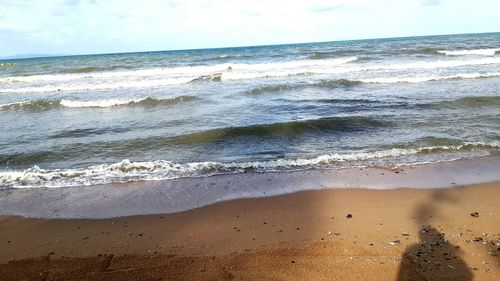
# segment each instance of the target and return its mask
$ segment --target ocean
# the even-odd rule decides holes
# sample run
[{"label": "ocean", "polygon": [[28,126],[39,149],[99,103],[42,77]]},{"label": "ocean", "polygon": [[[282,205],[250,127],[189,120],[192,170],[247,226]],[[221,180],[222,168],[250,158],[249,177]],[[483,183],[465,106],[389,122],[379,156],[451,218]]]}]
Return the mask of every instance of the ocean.
[{"label": "ocean", "polygon": [[473,158],[500,154],[500,33],[476,34],[380,39],[266,46],[35,58],[0,61],[0,189],[80,186],[206,176],[221,174],[376,166],[387,167]]}]

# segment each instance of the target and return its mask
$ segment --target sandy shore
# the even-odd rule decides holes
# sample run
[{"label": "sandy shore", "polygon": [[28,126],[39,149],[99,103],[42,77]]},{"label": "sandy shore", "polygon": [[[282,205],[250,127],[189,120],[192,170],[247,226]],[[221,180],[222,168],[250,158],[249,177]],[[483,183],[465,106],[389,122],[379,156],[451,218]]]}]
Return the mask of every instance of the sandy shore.
[{"label": "sandy shore", "polygon": [[135,216],[109,219],[32,219],[4,216],[0,218],[0,275],[2,280],[276,280],[500,280],[500,182],[495,183],[444,189],[402,189],[388,190],[342,189],[307,191],[267,198],[233,200],[175,214]]}]

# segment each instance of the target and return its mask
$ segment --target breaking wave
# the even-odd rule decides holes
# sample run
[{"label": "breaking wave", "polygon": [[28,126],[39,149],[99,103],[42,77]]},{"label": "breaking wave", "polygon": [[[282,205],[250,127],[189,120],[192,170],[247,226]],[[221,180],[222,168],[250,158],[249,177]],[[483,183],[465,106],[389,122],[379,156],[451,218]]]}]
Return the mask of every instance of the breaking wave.
[{"label": "breaking wave", "polygon": [[485,78],[498,77],[500,76],[500,72],[496,72],[494,73],[464,73],[452,75],[438,76],[423,76],[401,77],[377,77],[371,78],[359,79],[359,81],[366,83],[378,83],[382,84],[399,83],[420,83],[432,81],[448,80],[457,79],[470,79]]},{"label": "breaking wave", "polygon": [[205,75],[210,75],[214,73],[219,73],[230,70],[261,72],[270,71],[278,69],[283,69],[311,67],[325,67],[336,66],[356,61],[357,57],[349,57],[347,58],[342,58],[323,60],[297,60],[276,62],[247,64],[245,63],[227,63],[211,65],[185,66],[179,67],[142,69],[123,71],[111,71],[96,73],[92,75],[86,74],[57,74],[35,75],[28,76],[6,77],[0,78],[0,83],[27,82],[62,81],[96,78],[143,77],[181,76],[189,81]]},{"label": "breaking wave", "polygon": [[237,163],[200,162],[194,163],[178,163],[162,160],[146,162],[133,162],[127,159],[117,163],[96,165],[85,168],[75,169],[62,169],[46,170],[37,166],[24,170],[7,170],[0,173],[0,188],[26,188],[47,187],[51,188],[77,186],[86,186],[111,183],[119,183],[137,181],[163,180],[186,177],[196,177],[230,173],[240,173],[248,171],[262,172],[279,171],[294,169],[304,169],[318,167],[327,167],[332,164],[339,163],[421,154],[490,148],[499,148],[498,143],[466,142],[461,144],[453,145],[430,146],[415,148],[394,148],[385,150],[369,152],[361,152],[346,154],[327,154],[311,158],[295,159],[283,159]]},{"label": "breaking wave", "polygon": [[467,55],[488,56],[493,56],[499,53],[500,52],[500,48],[492,48],[488,49],[483,49],[463,50],[441,50],[436,52],[443,54],[447,56],[463,56]]},{"label": "breaking wave", "polygon": [[[219,82],[224,81],[294,76],[303,76],[329,74],[338,74],[377,71],[398,71],[412,69],[433,69],[500,64],[500,57],[493,57],[462,60],[448,60],[420,61],[404,63],[382,64],[347,64],[357,60],[357,56],[348,58],[319,60],[302,60],[253,64],[220,64],[208,66],[199,66],[158,69],[145,69],[129,71],[112,71],[95,73],[89,76],[80,74],[36,75],[32,76],[10,77],[0,78],[0,83],[6,83],[0,89],[0,93],[56,92],[61,91],[78,91],[151,88],[207,81]],[[366,78],[363,82],[381,83],[412,82],[416,83],[434,80],[496,76],[497,74],[466,73],[447,76],[427,77],[407,77],[395,76],[388,78]]]},{"label": "breaking wave", "polygon": [[274,84],[256,87],[246,92],[249,94],[254,95],[258,95],[266,93],[272,93],[281,92],[312,87],[315,88],[326,88],[330,89],[337,88],[351,88],[366,83],[386,84],[401,83],[421,83],[433,81],[463,79],[470,79],[485,78],[500,77],[500,72],[493,73],[464,73],[452,75],[438,76],[423,76],[401,77],[380,77],[366,78],[355,80],[342,79],[332,80],[322,80],[318,82],[310,83],[304,83]]},{"label": "breaking wave", "polygon": [[86,101],[61,99],[59,100],[40,100],[26,101],[4,104],[0,104],[0,110],[47,110],[60,107],[81,108],[100,108],[122,106],[154,106],[166,104],[173,104],[181,102],[197,100],[195,96],[179,96],[178,97],[166,98],[157,98],[149,97],[133,99],[107,99]]}]

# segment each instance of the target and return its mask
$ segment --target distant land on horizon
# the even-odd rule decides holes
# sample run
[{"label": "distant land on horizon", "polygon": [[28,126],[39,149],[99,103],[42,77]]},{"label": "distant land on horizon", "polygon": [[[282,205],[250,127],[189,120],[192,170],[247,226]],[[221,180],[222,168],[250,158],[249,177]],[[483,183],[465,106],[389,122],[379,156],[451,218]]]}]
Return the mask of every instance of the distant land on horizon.
[{"label": "distant land on horizon", "polygon": [[35,54],[29,53],[31,54],[19,54],[8,56],[0,57],[0,60],[19,59],[37,58],[54,57],[65,56],[69,56],[65,54]]},{"label": "distant land on horizon", "polygon": [[61,57],[68,56],[78,56],[95,55],[118,54],[134,53],[161,52],[168,52],[197,50],[210,49],[222,49],[239,48],[258,47],[280,45],[310,44],[318,43],[341,42],[371,40],[394,39],[404,38],[423,37],[447,36],[462,35],[487,34],[491,34],[500,33],[500,31],[494,31],[492,32],[464,33],[450,34],[421,35],[413,36],[401,36],[378,38],[365,38],[359,39],[337,40],[326,41],[310,42],[285,43],[269,44],[258,45],[244,46],[231,46],[211,48],[195,48],[164,50],[143,50],[139,51],[119,52],[96,53],[74,54],[39,54],[33,53],[23,54],[19,54],[7,56],[0,56],[0,60],[24,59],[37,58]]}]

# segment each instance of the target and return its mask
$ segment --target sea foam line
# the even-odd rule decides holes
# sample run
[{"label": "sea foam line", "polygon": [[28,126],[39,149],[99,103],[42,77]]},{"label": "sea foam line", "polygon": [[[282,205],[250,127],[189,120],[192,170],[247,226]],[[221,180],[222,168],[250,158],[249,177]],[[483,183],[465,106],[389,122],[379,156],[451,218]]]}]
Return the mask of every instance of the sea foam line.
[{"label": "sea foam line", "polygon": [[460,145],[434,146],[407,149],[397,148],[372,152],[360,152],[348,154],[329,154],[307,159],[279,159],[267,161],[259,161],[239,163],[197,162],[184,164],[161,160],[146,162],[132,162],[127,159],[117,163],[96,165],[79,169],[62,169],[48,170],[42,169],[37,166],[24,170],[7,170],[0,173],[0,188],[26,188],[47,187],[51,188],[77,186],[86,186],[111,183],[119,183],[136,181],[163,180],[186,177],[194,177],[207,176],[228,173],[239,173],[247,171],[267,172],[297,168],[305,168],[352,161],[359,161],[382,158],[413,155],[423,153],[431,153],[443,151],[457,151],[465,149],[484,148],[499,148],[498,142],[489,143],[477,142],[466,142]]},{"label": "sea foam line", "polygon": [[487,78],[496,77],[500,76],[500,72],[496,72],[494,73],[464,73],[452,75],[440,76],[427,76],[405,77],[377,77],[373,78],[359,79],[360,82],[367,83],[378,83],[382,84],[401,83],[420,83],[432,81],[448,80],[455,79],[466,79]]},{"label": "sea foam line", "polygon": [[[464,60],[451,60],[421,61],[395,64],[347,65],[348,62],[355,61],[355,57],[344,59],[326,60],[318,64],[312,63],[322,60],[307,60],[277,63],[257,64],[245,64],[246,68],[237,69],[235,65],[223,64],[228,67],[224,69],[216,69],[220,72],[213,72],[199,73],[176,73],[176,75],[190,75],[188,76],[163,76],[140,77],[130,76],[116,77],[112,79],[90,78],[79,80],[45,84],[34,86],[30,83],[12,84],[14,87],[0,89],[0,93],[18,93],[41,92],[72,91],[125,89],[136,88],[150,88],[191,83],[210,80],[215,81],[221,81],[293,76],[298,75],[331,74],[340,74],[373,71],[396,71],[412,69],[434,69],[485,65],[500,64],[500,57],[485,58]],[[396,76],[394,79],[398,79],[418,82],[420,78],[400,78]],[[365,81],[377,81],[377,78],[366,78]],[[425,78],[429,80],[444,80],[440,78]],[[467,74],[459,74],[464,78],[468,78]],[[13,78],[1,78],[8,80]],[[378,79],[379,83],[384,80]]]},{"label": "sea foam line", "polygon": [[455,56],[474,55],[489,56],[493,56],[498,52],[500,51],[500,48],[490,48],[488,49],[482,49],[462,50],[446,50],[436,51],[439,53],[444,54],[448,56]]},{"label": "sea foam line", "polygon": [[[90,81],[81,85],[64,85],[65,90],[87,90],[114,88],[147,87],[188,83],[201,77],[220,73],[222,80],[232,80],[268,77],[276,77],[294,75],[303,73],[320,74],[336,74],[354,72],[380,70],[433,69],[496,64],[500,64],[500,57],[483,58],[463,60],[447,60],[421,61],[393,64],[377,64],[373,65],[349,66],[348,63],[357,61],[357,57],[317,60],[304,60],[254,64],[233,64],[227,63],[214,65],[165,68],[141,69],[137,70],[102,72],[91,74],[63,74],[8,77],[0,78],[0,83],[39,82]],[[0,89],[0,92],[14,92],[18,90],[29,91],[58,91],[60,87],[51,85],[47,86]]]},{"label": "sea foam line", "polygon": [[104,99],[85,101],[60,99],[62,100],[32,100],[16,102],[4,104],[0,104],[0,110],[32,109],[47,109],[59,107],[59,106],[73,108],[102,108],[129,105],[154,105],[174,103],[178,102],[195,100],[197,98],[193,96],[178,96],[176,97],[161,97],[163,98],[146,97],[126,99]]},{"label": "sea foam line", "polygon": [[107,78],[140,77],[181,76],[187,76],[186,79],[194,79],[200,76],[231,70],[252,71],[268,71],[278,69],[303,68],[306,67],[325,67],[341,65],[356,61],[358,57],[341,58],[320,60],[300,60],[276,62],[248,64],[242,63],[238,64],[232,63],[227,63],[212,65],[186,66],[181,67],[141,69],[124,71],[114,71],[80,74],[54,74],[8,77],[0,78],[0,83],[54,81],[63,81],[96,78]]}]

